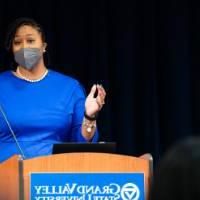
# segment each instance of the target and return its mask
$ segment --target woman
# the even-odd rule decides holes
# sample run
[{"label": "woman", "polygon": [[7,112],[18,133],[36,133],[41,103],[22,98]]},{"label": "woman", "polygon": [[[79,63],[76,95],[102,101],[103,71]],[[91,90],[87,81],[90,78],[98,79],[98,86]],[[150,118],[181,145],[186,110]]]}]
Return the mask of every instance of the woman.
[{"label": "woman", "polygon": [[[45,63],[45,57],[47,45],[45,41],[45,35],[41,26],[33,20],[28,18],[19,18],[10,27],[6,42],[6,47],[10,54],[14,64],[14,70],[9,70],[0,74],[0,153],[0,163],[15,154],[21,154],[25,158],[29,158],[42,155],[47,155],[52,153],[52,147],[54,143],[71,142],[86,142],[90,141],[95,142],[98,138],[98,133],[96,129],[96,116],[103,106],[106,93],[102,86],[98,85],[93,85],[89,94],[86,99],[83,89],[77,80],[49,69],[47,67]],[[93,95],[97,92],[97,96]]]}]

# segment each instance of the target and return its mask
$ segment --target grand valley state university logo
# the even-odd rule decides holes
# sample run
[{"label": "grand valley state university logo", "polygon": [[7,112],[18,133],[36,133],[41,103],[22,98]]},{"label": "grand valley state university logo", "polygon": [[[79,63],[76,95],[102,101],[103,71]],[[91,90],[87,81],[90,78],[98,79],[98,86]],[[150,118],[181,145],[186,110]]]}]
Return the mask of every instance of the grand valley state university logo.
[{"label": "grand valley state university logo", "polygon": [[138,186],[132,183],[128,183],[124,185],[121,190],[121,196],[122,200],[138,200],[140,196],[140,191],[138,187],[136,187]]},{"label": "grand valley state university logo", "polygon": [[31,194],[30,199],[33,200],[144,200],[144,175],[140,173],[103,173],[77,173],[79,174],[71,173],[44,173],[39,174],[31,174]]}]

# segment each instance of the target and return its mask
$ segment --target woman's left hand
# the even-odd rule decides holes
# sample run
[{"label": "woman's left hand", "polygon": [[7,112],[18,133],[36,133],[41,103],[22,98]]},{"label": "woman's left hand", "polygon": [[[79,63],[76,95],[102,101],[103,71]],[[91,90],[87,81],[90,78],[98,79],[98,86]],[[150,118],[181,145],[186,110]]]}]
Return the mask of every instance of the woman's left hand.
[{"label": "woman's left hand", "polygon": [[[102,108],[105,103],[105,99],[106,93],[104,89],[101,85],[95,85],[97,84],[93,85],[89,94],[86,99],[85,106],[85,111],[87,115],[92,117],[93,116],[97,114]],[[97,89],[97,95],[95,98],[94,95],[96,91]]]}]

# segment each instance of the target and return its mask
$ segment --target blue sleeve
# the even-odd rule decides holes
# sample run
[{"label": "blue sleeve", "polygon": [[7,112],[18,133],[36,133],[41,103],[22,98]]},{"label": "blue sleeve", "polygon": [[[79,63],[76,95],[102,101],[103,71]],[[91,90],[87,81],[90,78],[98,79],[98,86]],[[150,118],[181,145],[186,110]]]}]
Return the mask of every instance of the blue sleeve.
[{"label": "blue sleeve", "polygon": [[[71,142],[87,142],[87,140],[83,137],[81,133],[82,129],[82,123],[84,115],[85,105],[85,101],[86,97],[85,92],[82,86],[78,83],[74,91],[73,96],[74,105],[73,110],[72,121],[72,125]],[[98,140],[98,131],[97,128],[94,134],[94,138],[93,136],[92,142],[97,142]]]}]

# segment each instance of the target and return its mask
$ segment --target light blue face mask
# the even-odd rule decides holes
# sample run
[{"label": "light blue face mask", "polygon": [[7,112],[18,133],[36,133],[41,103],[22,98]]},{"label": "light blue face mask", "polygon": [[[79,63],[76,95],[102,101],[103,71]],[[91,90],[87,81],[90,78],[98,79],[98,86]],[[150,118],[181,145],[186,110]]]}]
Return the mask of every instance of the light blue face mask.
[{"label": "light blue face mask", "polygon": [[15,52],[14,53],[14,57],[16,62],[21,66],[29,70],[33,68],[36,63],[37,65],[37,63],[41,57],[42,56],[41,49],[37,48],[21,48],[21,49]]}]

